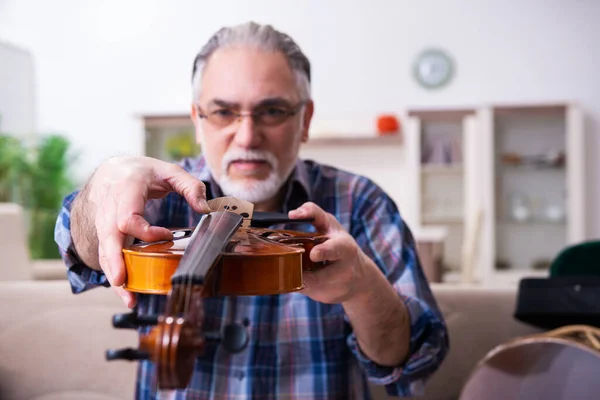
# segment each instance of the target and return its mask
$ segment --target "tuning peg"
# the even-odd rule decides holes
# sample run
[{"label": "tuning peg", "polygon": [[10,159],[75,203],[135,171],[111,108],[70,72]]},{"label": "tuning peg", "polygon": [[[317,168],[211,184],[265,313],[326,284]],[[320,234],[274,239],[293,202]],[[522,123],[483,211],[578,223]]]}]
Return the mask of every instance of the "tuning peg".
[{"label": "tuning peg", "polygon": [[129,348],[123,348],[125,349],[109,350],[106,351],[106,359],[110,361],[111,360],[126,360],[130,361],[139,360],[145,360],[149,358],[148,354],[137,349]]},{"label": "tuning peg", "polygon": [[230,324],[224,327],[223,333],[213,332],[205,332],[204,336],[207,341],[216,341],[221,343],[228,352],[233,353],[238,353],[245,349],[249,341],[249,336],[245,328],[239,324]]},{"label": "tuning peg", "polygon": [[135,312],[114,315],[112,321],[113,327],[117,328],[130,329],[136,329],[142,325],[156,325],[158,322],[158,316],[151,316],[139,315]]}]

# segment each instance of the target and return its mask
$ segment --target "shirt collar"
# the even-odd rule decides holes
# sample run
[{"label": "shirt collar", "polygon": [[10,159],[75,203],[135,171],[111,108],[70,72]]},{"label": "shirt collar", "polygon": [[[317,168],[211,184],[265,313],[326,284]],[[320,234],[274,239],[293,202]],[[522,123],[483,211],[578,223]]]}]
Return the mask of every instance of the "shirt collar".
[{"label": "shirt collar", "polygon": [[[313,199],[310,184],[309,175],[306,164],[302,160],[298,158],[290,176],[284,185],[285,189],[285,196],[282,209],[278,211],[282,212],[287,212],[298,207],[304,203]],[[223,196],[222,192],[220,187],[214,178],[206,162],[205,158],[202,156],[190,161],[190,172],[205,184],[207,192],[207,198],[210,199]]]},{"label": "shirt collar", "polygon": [[309,176],[306,164],[301,159],[297,159],[295,166],[286,184],[287,185],[285,198],[284,201],[284,210],[280,210],[286,213],[290,210],[300,207],[303,203],[313,200],[312,193],[310,186]]}]

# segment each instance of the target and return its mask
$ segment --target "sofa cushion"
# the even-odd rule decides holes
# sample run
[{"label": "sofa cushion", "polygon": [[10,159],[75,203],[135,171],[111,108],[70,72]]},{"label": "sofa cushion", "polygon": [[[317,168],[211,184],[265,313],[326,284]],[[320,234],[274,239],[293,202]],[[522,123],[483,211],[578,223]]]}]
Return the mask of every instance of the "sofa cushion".
[{"label": "sofa cushion", "polygon": [[23,208],[19,205],[14,203],[0,203],[0,244],[0,251],[3,256],[0,265],[0,281],[6,281],[29,280],[32,274],[30,260],[30,256],[28,247],[27,226]]},{"label": "sofa cushion", "polygon": [[113,314],[129,311],[112,290],[101,288],[78,295],[72,294],[67,280],[59,281],[0,282],[0,302],[3,306],[0,330],[0,398],[20,400],[63,399],[132,399],[135,382],[136,364],[123,361],[105,362],[105,349],[137,346],[137,336],[134,331],[114,329],[111,324]]}]

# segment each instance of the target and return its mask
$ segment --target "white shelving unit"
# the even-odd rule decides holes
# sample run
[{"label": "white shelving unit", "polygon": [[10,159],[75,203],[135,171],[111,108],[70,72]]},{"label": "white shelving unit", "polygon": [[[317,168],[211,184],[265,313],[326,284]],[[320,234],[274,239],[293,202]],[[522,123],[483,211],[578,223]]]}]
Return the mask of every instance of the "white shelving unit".
[{"label": "white shelving unit", "polygon": [[482,237],[480,282],[489,285],[500,283],[516,283],[521,277],[547,275],[548,266],[560,251],[568,245],[586,240],[585,229],[585,150],[582,112],[576,104],[532,104],[531,105],[491,106],[480,109],[478,115],[482,135],[479,150],[483,154],[484,189],[481,193],[481,203],[488,220],[483,225]]},{"label": "white shelving unit", "polygon": [[514,285],[526,276],[546,276],[552,259],[567,245],[585,240],[585,147],[581,109],[572,104],[529,104],[512,106],[494,105],[463,110],[409,111],[407,125],[413,171],[416,176],[417,188],[415,192],[419,226],[442,226],[448,229],[444,258],[446,266],[443,281],[492,285]]},{"label": "white shelving unit", "polygon": [[410,110],[407,114],[406,132],[410,155],[409,170],[414,171],[416,187],[414,192],[416,209],[416,226],[427,229],[445,228],[447,235],[444,243],[442,280],[459,280],[464,260],[463,249],[467,232],[467,219],[466,206],[469,202],[470,190],[467,185],[470,171],[468,126],[470,119],[475,113],[474,109],[462,110]]}]

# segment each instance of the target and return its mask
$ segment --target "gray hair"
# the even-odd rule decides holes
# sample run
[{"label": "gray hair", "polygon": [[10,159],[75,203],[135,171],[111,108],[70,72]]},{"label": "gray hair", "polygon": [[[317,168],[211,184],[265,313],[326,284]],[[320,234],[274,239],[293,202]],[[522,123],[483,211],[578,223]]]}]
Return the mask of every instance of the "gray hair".
[{"label": "gray hair", "polygon": [[295,75],[299,92],[303,101],[309,99],[310,95],[311,67],[308,59],[291,37],[275,29],[270,25],[260,25],[254,22],[250,22],[235,26],[222,28],[213,35],[197,55],[194,61],[192,75],[192,90],[193,100],[200,93],[201,75],[211,55],[217,50],[224,47],[234,45],[252,45],[266,51],[281,52],[286,58]]}]

